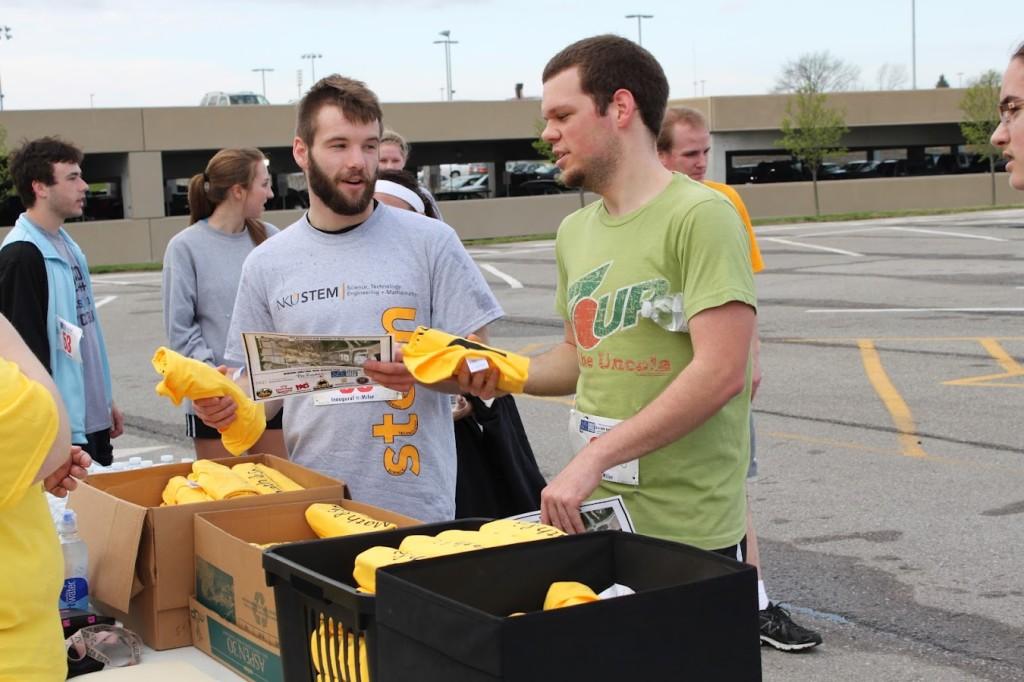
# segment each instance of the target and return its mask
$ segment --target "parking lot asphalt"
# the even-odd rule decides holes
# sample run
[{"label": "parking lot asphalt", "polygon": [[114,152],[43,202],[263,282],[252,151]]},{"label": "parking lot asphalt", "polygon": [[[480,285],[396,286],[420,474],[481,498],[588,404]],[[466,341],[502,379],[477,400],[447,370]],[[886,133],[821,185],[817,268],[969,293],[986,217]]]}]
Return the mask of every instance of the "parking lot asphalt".
[{"label": "parking lot asphalt", "polygon": [[[761,474],[748,488],[760,538],[768,595],[790,606],[799,621],[823,631],[826,644],[801,656],[763,650],[766,680],[1007,680],[1024,678],[1024,576],[1018,569],[1024,502],[1024,436],[1019,426],[1024,385],[1024,210],[913,218],[774,226],[756,229],[767,266],[757,279],[764,382],[754,404]],[[190,454],[179,411],[153,393],[156,377],[148,363],[154,349],[164,343],[159,272],[95,275],[94,286],[111,356],[116,398],[127,415],[128,432],[117,444],[116,457]],[[553,241],[469,247],[507,314],[491,328],[493,344],[529,354],[541,353],[562,338],[562,322],[552,309],[556,274]],[[552,477],[567,459],[564,434],[571,398],[521,398],[518,404],[543,472]]]}]

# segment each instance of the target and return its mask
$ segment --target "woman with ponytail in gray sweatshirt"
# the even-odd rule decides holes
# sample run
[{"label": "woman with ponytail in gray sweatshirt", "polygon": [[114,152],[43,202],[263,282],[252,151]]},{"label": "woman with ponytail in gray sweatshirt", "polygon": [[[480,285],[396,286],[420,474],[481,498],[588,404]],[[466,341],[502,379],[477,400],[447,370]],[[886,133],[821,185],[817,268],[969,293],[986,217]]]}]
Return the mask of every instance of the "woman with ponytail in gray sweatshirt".
[{"label": "woman with ponytail in gray sweatshirt", "polygon": [[[203,172],[191,177],[188,193],[191,225],[171,239],[165,252],[163,268],[163,298],[165,327],[170,347],[185,356],[216,366],[224,364],[224,350],[243,262],[254,248],[278,232],[277,228],[260,220],[266,202],[274,197],[265,155],[257,149],[223,149],[213,156]],[[186,407],[186,434],[194,439],[196,456],[200,458],[229,457],[230,453],[221,445],[219,433],[195,417],[190,402]],[[281,412],[268,421],[267,430],[250,452],[287,456],[281,430]]]}]

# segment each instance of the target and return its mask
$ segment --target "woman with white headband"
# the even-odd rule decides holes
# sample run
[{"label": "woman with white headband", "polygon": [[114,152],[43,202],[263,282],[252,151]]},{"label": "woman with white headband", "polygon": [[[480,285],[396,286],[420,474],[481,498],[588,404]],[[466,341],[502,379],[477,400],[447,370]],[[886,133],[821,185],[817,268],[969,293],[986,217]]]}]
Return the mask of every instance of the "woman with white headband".
[{"label": "woman with white headband", "polygon": [[400,170],[380,170],[376,184],[374,198],[380,202],[396,208],[413,211],[431,218],[438,219],[438,216],[429,200],[424,196],[414,177],[406,171]]}]

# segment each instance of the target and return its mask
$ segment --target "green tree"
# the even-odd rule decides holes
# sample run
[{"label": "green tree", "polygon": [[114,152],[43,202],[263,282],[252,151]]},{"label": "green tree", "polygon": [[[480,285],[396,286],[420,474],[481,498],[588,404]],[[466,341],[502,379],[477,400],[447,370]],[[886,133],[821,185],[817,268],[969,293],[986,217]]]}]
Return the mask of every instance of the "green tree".
[{"label": "green tree", "polygon": [[785,116],[781,125],[783,137],[776,141],[776,145],[785,149],[805,166],[810,169],[812,180],[816,215],[820,215],[820,202],[817,182],[820,165],[824,159],[846,152],[839,144],[843,135],[848,132],[843,111],[829,107],[824,93],[807,90],[797,92],[787,103]]},{"label": "green tree", "polygon": [[973,81],[966,90],[960,103],[960,107],[963,117],[960,123],[960,129],[969,149],[973,152],[988,158],[991,182],[991,204],[996,205],[995,161],[1001,154],[1000,150],[992,145],[990,139],[999,123],[998,109],[1001,77],[995,70],[989,70]]},{"label": "green tree", "polygon": [[936,89],[943,88],[949,88],[950,86],[947,80],[944,75],[945,74],[940,74],[939,78],[935,86]]}]

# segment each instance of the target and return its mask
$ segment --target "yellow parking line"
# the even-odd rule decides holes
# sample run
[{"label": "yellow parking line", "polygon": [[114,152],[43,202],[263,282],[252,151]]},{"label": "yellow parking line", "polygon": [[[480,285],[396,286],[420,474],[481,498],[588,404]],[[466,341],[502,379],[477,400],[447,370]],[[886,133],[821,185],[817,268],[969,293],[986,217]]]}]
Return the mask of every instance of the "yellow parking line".
[{"label": "yellow parking line", "polygon": [[537,342],[528,344],[517,350],[515,352],[522,355],[525,355],[537,350],[544,349],[551,347],[554,344],[550,342],[543,343]]},{"label": "yellow parking line", "polygon": [[859,339],[858,343],[866,373],[872,385],[890,414],[895,425],[899,432],[899,441],[904,455],[914,457],[927,457],[927,453],[922,449],[916,434],[916,426],[909,408],[889,378],[883,367],[874,343],[872,339]]},{"label": "yellow parking line", "polygon": [[573,407],[575,404],[574,397],[566,396],[537,396],[523,393],[518,395],[517,397],[522,397],[537,400],[557,403]]},{"label": "yellow parking line", "polygon": [[981,338],[977,340],[985,349],[1008,373],[1015,374],[1024,374],[1024,368],[1011,356],[1005,351],[995,338]]}]

